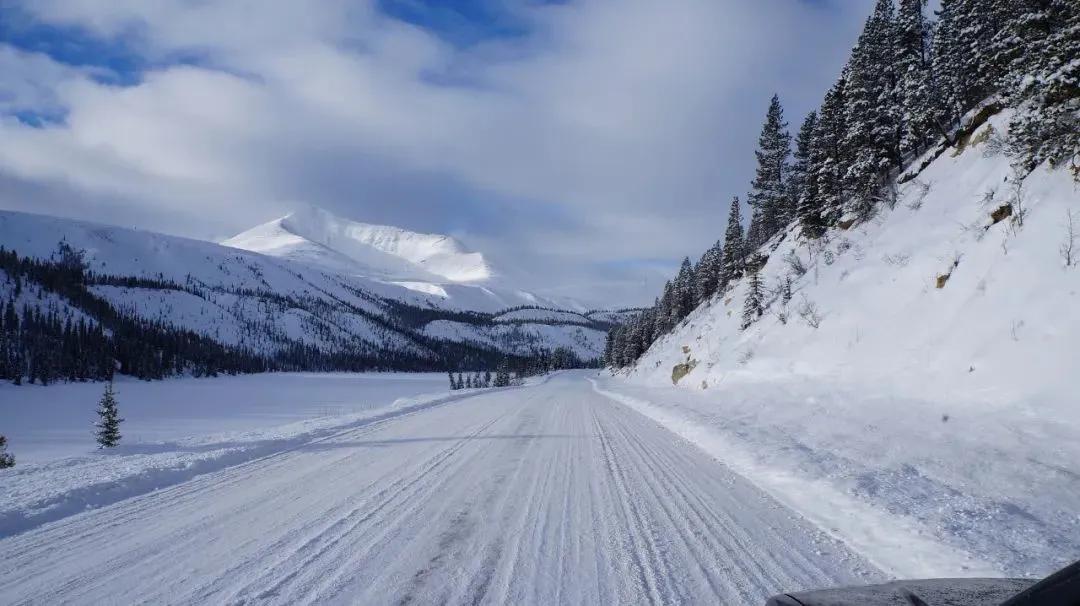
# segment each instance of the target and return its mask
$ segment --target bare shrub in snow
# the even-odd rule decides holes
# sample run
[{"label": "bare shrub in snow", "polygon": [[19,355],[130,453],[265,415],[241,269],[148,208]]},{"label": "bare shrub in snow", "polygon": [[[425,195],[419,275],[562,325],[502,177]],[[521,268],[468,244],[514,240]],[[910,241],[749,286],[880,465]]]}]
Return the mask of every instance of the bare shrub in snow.
[{"label": "bare shrub in snow", "polygon": [[1010,203],[1013,205],[1013,221],[1015,226],[1019,228],[1023,227],[1025,216],[1026,218],[1026,209],[1025,205],[1026,197],[1024,189],[1024,175],[1018,171],[1014,171],[1012,177],[1012,187]]},{"label": "bare shrub in snow", "polygon": [[808,270],[801,257],[793,250],[783,257],[783,259],[791,271],[796,277],[800,277],[806,274]]},{"label": "bare shrub in snow", "polygon": [[1064,242],[1059,246],[1059,251],[1065,264],[1066,268],[1074,266],[1077,262],[1075,248],[1076,243],[1075,224],[1075,214],[1073,210],[1067,208],[1066,213],[1066,220],[1064,224],[1065,232]]},{"label": "bare shrub in snow", "polygon": [[904,253],[898,253],[893,255],[883,255],[882,260],[889,265],[895,267],[906,267],[910,260],[910,254]]},{"label": "bare shrub in snow", "polygon": [[737,359],[738,364],[745,365],[749,363],[755,356],[755,352],[754,348],[749,346],[740,353]]},{"label": "bare shrub in snow", "polygon": [[1006,150],[1006,141],[1004,136],[995,129],[990,129],[990,132],[985,142],[983,157],[987,159],[997,157]]},{"label": "bare shrub in snow", "polygon": [[830,250],[826,249],[823,253],[822,257],[826,265],[832,265],[835,261],[835,254]]},{"label": "bare shrub in snow", "polygon": [[803,295],[797,311],[799,315],[810,327],[815,329],[819,328],[822,320],[821,314],[816,304]]},{"label": "bare shrub in snow", "polygon": [[913,191],[911,198],[907,205],[910,210],[919,210],[923,205],[925,199],[932,188],[932,182],[924,182],[918,179],[914,179],[911,183],[910,187]]},{"label": "bare shrub in snow", "polygon": [[993,204],[997,196],[997,188],[994,186],[989,186],[983,193],[978,204],[982,207],[988,207]]},{"label": "bare shrub in snow", "polygon": [[853,245],[851,241],[845,238],[840,240],[837,245],[837,253],[842,254],[846,252],[851,249]]},{"label": "bare shrub in snow", "polygon": [[1014,341],[1019,342],[1019,333],[1020,329],[1024,327],[1024,322],[1021,320],[1013,320],[1011,328],[1011,336]]}]

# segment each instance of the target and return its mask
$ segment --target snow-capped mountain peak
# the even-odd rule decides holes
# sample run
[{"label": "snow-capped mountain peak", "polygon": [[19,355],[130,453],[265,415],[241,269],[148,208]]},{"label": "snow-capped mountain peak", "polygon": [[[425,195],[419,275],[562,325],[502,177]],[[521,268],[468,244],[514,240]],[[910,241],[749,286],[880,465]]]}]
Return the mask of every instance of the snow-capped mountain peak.
[{"label": "snow-capped mountain peak", "polygon": [[227,246],[324,266],[383,279],[462,283],[487,281],[496,273],[481,253],[468,251],[462,243],[447,235],[417,233],[396,227],[363,223],[342,218],[318,207],[305,207],[282,217],[248,230],[221,243]]}]

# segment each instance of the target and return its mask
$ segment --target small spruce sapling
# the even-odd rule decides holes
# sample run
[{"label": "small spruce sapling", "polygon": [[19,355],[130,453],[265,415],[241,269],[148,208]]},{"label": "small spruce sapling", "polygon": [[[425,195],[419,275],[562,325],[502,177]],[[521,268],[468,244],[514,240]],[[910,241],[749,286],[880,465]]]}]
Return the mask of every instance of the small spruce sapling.
[{"label": "small spruce sapling", "polygon": [[99,421],[95,424],[96,430],[96,438],[100,448],[111,448],[117,446],[121,438],[119,426],[124,419],[120,418],[112,382],[110,381],[106,386],[97,411]]},{"label": "small spruce sapling", "polygon": [[1066,211],[1066,220],[1064,225],[1065,231],[1065,236],[1059,250],[1066,268],[1073,267],[1077,262],[1076,241],[1075,212],[1070,209]]},{"label": "small spruce sapling", "polygon": [[15,466],[15,456],[6,452],[7,444],[6,436],[0,435],[0,469],[9,468]]}]

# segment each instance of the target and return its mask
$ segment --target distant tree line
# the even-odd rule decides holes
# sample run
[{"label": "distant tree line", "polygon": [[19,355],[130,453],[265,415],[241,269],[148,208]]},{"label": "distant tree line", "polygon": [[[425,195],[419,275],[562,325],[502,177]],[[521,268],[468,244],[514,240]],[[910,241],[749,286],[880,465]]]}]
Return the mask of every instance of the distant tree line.
[{"label": "distant tree line", "polygon": [[1003,147],[1013,160],[1018,180],[1043,163],[1055,168],[1070,165],[1080,179],[1080,4],[1075,0],[943,0],[934,20],[927,17],[925,0],[878,0],[845,66],[817,109],[808,114],[792,140],[778,95],[771,98],[755,154],[757,165],[748,200],[753,213],[744,232],[740,199],[732,199],[723,241],[709,248],[695,265],[687,258],[652,306],[608,334],[604,356],[606,364],[617,368],[632,365],[655,341],[675,328],[691,311],[744,276],[751,275],[742,323],[747,328],[763,314],[763,292],[756,274],[767,258],[769,243],[795,226],[795,234],[812,241],[822,238],[830,228],[851,226],[872,216],[881,205],[895,202],[895,186],[904,168],[928,151],[961,145],[990,115],[1008,106],[1015,109]]}]

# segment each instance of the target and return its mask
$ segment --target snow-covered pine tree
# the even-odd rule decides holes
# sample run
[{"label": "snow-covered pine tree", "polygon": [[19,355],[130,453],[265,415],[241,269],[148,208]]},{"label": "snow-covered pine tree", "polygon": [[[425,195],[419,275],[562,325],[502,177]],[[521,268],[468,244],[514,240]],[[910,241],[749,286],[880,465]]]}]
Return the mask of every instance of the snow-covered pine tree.
[{"label": "snow-covered pine tree", "polygon": [[970,74],[966,73],[964,66],[969,50],[962,35],[963,28],[961,0],[942,0],[940,9],[936,13],[937,18],[932,39],[932,54],[931,67],[934,80],[937,84],[940,97],[939,101],[945,122],[952,127],[957,126],[966,106],[966,100],[972,87]]},{"label": "snow-covered pine tree", "polygon": [[15,457],[11,454],[7,452],[7,438],[0,434],[0,469],[9,468],[15,466]]},{"label": "snow-covered pine tree", "polygon": [[1010,66],[1011,77],[1005,78],[1006,93],[1011,102],[1020,107],[1010,124],[1008,149],[1026,171],[1044,162],[1058,168],[1072,162],[1074,166],[1080,166],[1080,57],[1080,11],[1071,0],[1026,0],[1026,12],[1015,21],[1013,37],[1024,51],[1015,57]]},{"label": "snow-covered pine tree", "polygon": [[661,296],[656,307],[656,313],[654,319],[654,327],[653,331],[657,334],[666,334],[674,325],[671,321],[674,297],[672,282],[666,282]]},{"label": "snow-covered pine tree", "polygon": [[743,232],[740,201],[738,197],[734,197],[730,207],[727,227],[725,232],[724,249],[720,289],[723,289],[726,285],[742,276],[744,265],[744,259],[747,252]]},{"label": "snow-covered pine tree", "polygon": [[761,280],[759,272],[756,268],[750,272],[749,276],[746,295],[744,302],[741,327],[744,331],[764,314],[764,303]]},{"label": "snow-covered pine tree", "polygon": [[756,227],[754,237],[749,238],[752,248],[762,244],[778,232],[792,220],[794,212],[786,182],[788,177],[791,140],[783,114],[783,109],[778,95],[773,94],[759,138],[758,147],[756,153],[757,167],[748,201],[755,212],[752,224]]},{"label": "snow-covered pine tree", "polygon": [[498,366],[494,381],[494,387],[506,387],[510,385],[511,379],[509,369],[505,361]]},{"label": "snow-covered pine tree", "polygon": [[456,385],[457,385],[456,389],[465,389],[465,384],[463,376],[461,372],[458,372],[456,378]]},{"label": "snow-covered pine tree", "polygon": [[848,210],[865,217],[872,210],[880,186],[891,168],[901,164],[899,106],[896,98],[897,92],[894,6],[892,0],[877,0],[874,11],[866,23],[849,61],[846,83],[846,110],[847,130],[844,143],[852,151],[852,159],[843,176],[846,190],[851,194]]},{"label": "snow-covered pine tree", "polygon": [[695,306],[699,305],[709,299],[719,288],[723,264],[723,247],[721,242],[717,241],[714,245],[705,251],[697,266],[695,277]]},{"label": "snow-covered pine tree", "polygon": [[96,438],[99,448],[111,448],[116,446],[121,438],[119,427],[123,419],[119,417],[118,407],[112,381],[109,381],[106,385],[97,410],[99,421],[95,424],[96,430]]},{"label": "snow-covered pine tree", "polygon": [[450,387],[451,390],[456,390],[457,388],[456,382],[453,373],[448,371],[448,375]]},{"label": "snow-covered pine tree", "polygon": [[850,162],[851,154],[845,142],[847,127],[845,108],[846,72],[827,93],[819,110],[812,143],[810,173],[815,175],[821,215],[826,226],[835,225],[842,213],[843,206],[847,193],[844,186],[843,176]]},{"label": "snow-covered pine tree", "polygon": [[900,0],[896,23],[896,66],[898,78],[898,98],[901,105],[901,152],[907,154],[918,154],[924,150],[935,127],[940,111],[937,105],[938,94],[931,68],[931,57],[930,38],[932,30],[924,11],[927,0]]},{"label": "snow-covered pine tree", "polygon": [[693,310],[694,292],[694,272],[689,258],[685,257],[673,284],[673,300],[671,312],[671,319],[672,325],[676,324],[684,318]]},{"label": "snow-covered pine tree", "polygon": [[491,386],[492,376],[490,371],[485,371],[483,378],[483,388],[487,388]]},{"label": "snow-covered pine tree", "polygon": [[791,199],[795,201],[797,218],[800,223],[802,232],[805,237],[815,239],[821,237],[825,228],[822,203],[818,189],[819,172],[820,168],[814,161],[813,142],[817,125],[817,111],[812,111],[806,117],[796,137],[796,147],[789,185]]}]

